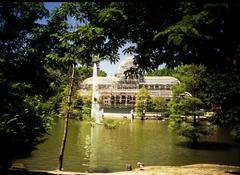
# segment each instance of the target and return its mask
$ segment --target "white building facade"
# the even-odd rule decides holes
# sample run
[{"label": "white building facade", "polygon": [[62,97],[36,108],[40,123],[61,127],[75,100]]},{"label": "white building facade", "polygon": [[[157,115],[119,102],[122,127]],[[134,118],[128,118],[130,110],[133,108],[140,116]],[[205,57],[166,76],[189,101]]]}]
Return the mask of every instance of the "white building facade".
[{"label": "white building facade", "polygon": [[[97,89],[99,94],[99,100],[101,105],[106,106],[111,106],[115,107],[120,106],[133,106],[135,103],[135,99],[136,95],[140,88],[144,87],[148,90],[150,97],[161,97],[170,100],[172,99],[172,92],[171,87],[176,84],[180,83],[178,79],[170,76],[146,76],[139,79],[125,79],[124,71],[128,69],[133,66],[133,60],[129,58],[123,61],[119,66],[117,73],[112,77],[97,77],[98,81]],[[81,84],[81,94],[87,94],[86,91],[91,90],[92,86],[93,78],[91,77],[84,80]]]}]

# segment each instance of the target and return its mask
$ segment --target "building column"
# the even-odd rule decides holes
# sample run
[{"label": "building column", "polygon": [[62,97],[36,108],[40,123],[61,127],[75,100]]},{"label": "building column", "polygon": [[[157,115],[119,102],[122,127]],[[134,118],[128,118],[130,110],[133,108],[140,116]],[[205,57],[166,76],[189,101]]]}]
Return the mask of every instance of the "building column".
[{"label": "building column", "polygon": [[129,104],[127,103],[129,95],[126,95],[125,102],[125,106],[126,106]]},{"label": "building column", "polygon": [[115,94],[114,99],[114,106],[116,106],[116,102],[117,98],[116,99],[117,96]]}]

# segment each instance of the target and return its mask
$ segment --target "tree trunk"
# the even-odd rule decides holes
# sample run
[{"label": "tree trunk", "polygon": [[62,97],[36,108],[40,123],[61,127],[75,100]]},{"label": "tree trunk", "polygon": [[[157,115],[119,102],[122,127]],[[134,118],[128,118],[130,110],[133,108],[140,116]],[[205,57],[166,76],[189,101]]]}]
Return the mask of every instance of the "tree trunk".
[{"label": "tree trunk", "polygon": [[143,108],[142,111],[141,120],[144,120],[145,114],[145,110]]},{"label": "tree trunk", "polygon": [[63,169],[63,162],[65,146],[67,138],[68,128],[68,120],[71,114],[70,110],[71,108],[71,101],[73,86],[75,70],[75,66],[73,63],[72,69],[72,73],[70,82],[69,87],[68,96],[67,105],[68,107],[66,115],[65,114],[64,130],[62,142],[60,153],[59,160],[59,170],[62,171]]},{"label": "tree trunk", "polygon": [[[192,140],[192,146],[193,148],[197,146],[198,142],[198,139],[195,135]],[[193,125],[195,129],[197,126],[197,117],[195,114],[193,117]]]}]

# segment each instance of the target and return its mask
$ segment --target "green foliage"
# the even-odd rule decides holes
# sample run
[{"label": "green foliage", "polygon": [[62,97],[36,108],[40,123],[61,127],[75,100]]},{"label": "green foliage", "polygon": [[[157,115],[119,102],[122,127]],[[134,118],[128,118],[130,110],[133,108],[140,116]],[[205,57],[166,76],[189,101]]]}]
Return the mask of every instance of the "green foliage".
[{"label": "green foliage", "polygon": [[136,96],[135,111],[138,117],[143,115],[143,112],[148,110],[149,108],[150,100],[150,96],[146,88],[144,87],[138,90],[140,91],[136,94]]},{"label": "green foliage", "polygon": [[82,106],[82,109],[81,114],[83,119],[85,120],[89,120],[91,117],[91,107],[90,107],[85,104]]},{"label": "green foliage", "polygon": [[[93,72],[93,68],[88,66],[80,66],[76,68],[76,72],[75,81],[77,82],[81,82],[85,80],[87,78],[92,77]],[[107,75],[107,73],[105,71],[101,70],[98,71],[98,76],[102,77],[106,77]]]},{"label": "green foliage", "polygon": [[196,66],[198,65],[183,65],[185,66],[181,66],[177,67],[175,73],[174,72],[173,76],[180,80],[181,84],[180,84],[178,89],[175,89],[175,91],[179,91],[179,92],[185,88],[185,90],[194,96],[204,100],[205,96],[204,91],[206,89],[204,89],[207,85],[208,81],[207,80],[206,74],[207,76],[206,67],[202,65]]},{"label": "green foliage", "polygon": [[[226,2],[222,3],[198,2],[174,2],[170,4],[163,2],[142,2],[138,3],[128,2],[80,2],[78,3],[63,3],[58,16],[61,17],[68,14],[75,17],[83,24],[88,24],[79,28],[77,34],[86,35],[82,41],[86,42],[87,54],[93,50],[94,54],[99,53],[101,58],[107,58],[114,62],[119,59],[118,49],[128,42],[133,44],[123,51],[134,55],[134,59],[139,67],[130,71],[134,76],[146,71],[156,70],[161,64],[165,63],[167,67],[174,67],[187,64],[196,66],[203,65],[207,68],[207,74],[203,69],[203,74],[199,74],[200,77],[189,78],[188,85],[184,88],[194,96],[199,98],[206,103],[222,103],[222,109],[215,118],[216,123],[221,123],[225,120],[229,121],[228,112],[234,113],[238,113],[237,106],[239,106],[239,84],[240,80],[239,57],[240,53],[239,26],[235,26],[235,18],[240,14],[239,3]],[[227,125],[233,127],[235,119],[230,121]],[[71,37],[76,39],[80,37],[66,36],[62,37],[62,34],[59,39],[64,38]],[[91,37],[95,30],[96,32],[96,38]],[[88,56],[83,54],[82,58],[88,58]],[[84,51],[84,47],[80,46],[76,50],[80,48]],[[188,70],[190,76],[194,72]],[[201,78],[207,78],[207,82]],[[92,43],[88,42],[88,37]],[[237,100],[237,104],[232,102]],[[200,78],[201,82],[197,82]],[[239,118],[237,114],[235,117]]]},{"label": "green foliage", "polygon": [[99,14],[99,22],[101,22],[108,23],[113,21],[116,22],[118,20],[126,20],[128,16],[124,15],[124,12],[122,8],[122,4],[114,2],[111,2],[109,6],[110,8],[102,10]]},{"label": "green foliage", "polygon": [[203,103],[200,99],[193,97],[185,97],[187,98],[175,99],[176,100],[170,102],[169,104],[170,118],[169,127],[179,135],[188,138],[192,141],[194,147],[197,142],[198,142],[199,138],[204,137],[202,136],[208,135],[212,133],[212,129],[210,125],[206,122],[201,121],[198,117],[203,115],[203,113],[201,109],[203,105]]},{"label": "green foliage", "polygon": [[[72,15],[81,21],[87,21],[91,28],[97,27],[101,28],[101,39],[99,44],[102,55],[108,52],[113,61],[118,59],[117,50],[127,42],[134,44],[125,49],[126,53],[133,54],[139,69],[132,69],[132,74],[135,71],[143,72],[157,69],[159,65],[166,63],[166,67],[174,67],[186,64],[192,64],[197,66],[204,65],[207,69],[207,74],[204,70],[200,70],[199,77],[193,76],[189,76],[187,85],[183,88],[194,96],[199,98],[205,103],[222,103],[222,109],[215,118],[216,123],[222,123],[227,120],[228,126],[233,126],[236,120],[229,120],[228,112],[234,113],[238,113],[237,106],[239,106],[239,82],[240,77],[239,60],[238,58],[240,54],[239,27],[235,25],[235,19],[239,14],[240,3],[224,2],[225,3],[196,2],[177,2],[169,4],[164,2],[143,2],[139,3],[127,2],[82,2],[66,4]],[[192,75],[193,71],[188,70],[188,75]],[[240,118],[236,115],[229,118]],[[185,82],[184,78],[180,82]],[[232,102],[237,100],[237,104]],[[205,77],[206,81],[201,79]],[[138,73],[133,74],[138,76]]]},{"label": "green foliage", "polygon": [[111,129],[115,129],[122,125],[123,125],[127,122],[124,120],[120,120],[106,119],[108,120],[103,120],[102,122],[106,128]]},{"label": "green foliage", "polygon": [[[190,2],[178,2],[169,4],[162,2],[142,2],[137,4],[130,2],[90,2],[74,3],[70,14],[78,19],[83,19],[94,27],[101,27],[103,36],[104,52],[112,49],[115,58],[117,57],[115,50],[127,42],[136,44],[125,49],[127,53],[134,53],[136,61],[141,68],[147,70],[156,69],[160,64],[165,63],[169,66],[174,66],[193,63],[206,65],[217,68],[220,64],[223,68],[227,60],[225,54],[229,55],[230,51],[234,51],[230,47],[224,48],[225,44],[221,44],[229,34],[233,40],[239,40],[233,36],[238,35],[237,30],[230,27],[231,30],[227,30],[227,25],[235,26],[231,19],[239,15],[239,4],[224,3]],[[228,43],[236,48],[239,44],[230,40],[227,40]],[[231,9],[232,13],[226,13]],[[233,33],[230,32],[232,29]]]},{"label": "green foliage", "polygon": [[144,87],[139,90],[139,91],[136,95],[135,111],[137,116],[139,117],[143,117],[145,111],[146,112],[148,111],[160,113],[162,114],[166,114],[168,109],[167,108],[167,103],[166,99],[158,97],[150,97],[150,96],[146,88]]},{"label": "green foliage", "polygon": [[84,66],[80,66],[82,67],[77,67],[76,70],[76,77],[75,75],[76,81],[82,82],[84,79],[91,77],[93,73],[93,71],[92,67]]},{"label": "green foliage", "polygon": [[240,81],[238,81],[238,78],[239,74],[233,70],[228,73],[224,74],[217,73],[213,71],[209,71],[208,76],[208,81],[209,79],[208,85],[206,91],[207,96],[211,104],[221,104],[221,110],[218,110],[215,114],[212,121],[213,123],[221,126],[228,127],[230,126],[232,128],[238,127],[239,123],[240,106],[239,102],[240,92],[239,90],[240,86]]},{"label": "green foliage", "polygon": [[0,161],[1,165],[0,166],[9,166],[8,162],[10,163],[12,158],[18,156],[31,152],[37,144],[44,140],[40,139],[47,133],[48,129],[50,129],[53,122],[53,117],[54,113],[52,111],[51,106],[49,106],[48,102],[44,102],[43,96],[35,95],[31,96],[31,95],[24,93],[31,90],[31,86],[26,84],[20,83],[16,83],[12,85],[9,94],[8,104],[4,106],[6,111],[1,115],[0,124],[0,134],[1,144],[0,149],[1,157]]},{"label": "green foliage", "polygon": [[82,100],[83,101],[82,112],[82,118],[85,120],[89,120],[91,117],[91,111],[92,95],[92,91],[88,91],[86,95],[85,93],[84,96],[80,94],[79,95],[79,96]]},{"label": "green foliage", "polygon": [[[189,15],[183,16],[182,20],[173,25],[170,26],[163,31],[158,33],[154,38],[155,40],[159,37],[163,37],[167,35],[167,44],[169,45],[173,44],[175,46],[181,46],[183,52],[185,52],[194,49],[190,49],[190,47],[196,48],[196,45],[199,40],[203,41],[204,40],[208,40],[213,38],[209,35],[200,33],[201,27],[205,27],[202,25],[209,25],[213,20],[208,18],[208,12],[206,11],[202,11],[194,15]],[[193,39],[189,42],[188,38],[189,38]]]},{"label": "green foliage", "polygon": [[105,71],[101,70],[98,72],[98,76],[103,77],[107,77],[107,73]]},{"label": "green foliage", "polygon": [[55,61],[60,62],[71,65],[73,63],[78,63],[82,65],[91,65],[91,61],[94,55],[100,55],[101,60],[105,55],[99,50],[103,49],[101,43],[104,43],[103,29],[99,27],[94,26],[89,23],[85,23],[79,26],[74,26],[74,28],[68,24],[67,25],[66,19],[69,14],[76,19],[80,19],[82,17],[74,14],[76,8],[73,7],[74,5],[70,3],[62,3],[60,7],[53,13],[51,14],[50,19],[54,19],[60,16],[63,22],[69,30],[65,30],[64,32],[51,33],[51,38],[57,41],[54,46],[54,50],[49,54],[48,53],[47,58],[51,61]]},{"label": "green foliage", "polygon": [[166,114],[167,110],[167,103],[166,99],[159,97],[151,97],[150,101],[149,110],[153,112],[164,113]]},{"label": "green foliage", "polygon": [[[208,98],[206,98],[205,93],[206,87],[208,83],[206,75],[207,74],[205,66],[199,65],[201,66],[191,65],[184,65],[176,68],[176,72],[172,75],[180,80],[181,84],[177,85],[172,88],[173,92],[174,100],[169,103],[169,107],[170,117],[169,127],[179,135],[188,138],[192,141],[193,147],[197,143],[200,138],[206,135],[211,134],[212,128],[205,122],[200,121],[199,116],[203,116],[203,111],[201,110],[205,105],[203,104],[208,102]],[[184,93],[189,92],[194,96],[185,96]]]},{"label": "green foliage", "polygon": [[[81,82],[87,78],[91,77],[92,75],[93,70],[92,67],[84,66],[79,66],[81,67],[77,67],[75,73],[75,82],[76,82],[74,86],[72,99],[71,110],[71,117],[77,119],[82,119],[87,120],[90,118],[91,114],[91,98],[92,92],[90,91],[85,94],[81,94],[79,90],[78,89],[78,83]],[[67,94],[68,90],[66,86],[64,89],[64,93],[62,90],[61,94],[56,95],[54,98],[57,98],[57,96],[61,96],[60,116],[63,117],[65,116],[67,109],[68,111],[66,103],[67,101]],[[99,72],[99,76],[105,76],[107,75],[104,71],[100,70]],[[63,80],[65,83],[66,85],[66,80]]]},{"label": "green foliage", "polygon": [[175,98],[179,96],[181,94],[185,92],[186,92],[186,85],[183,83],[180,84],[172,86],[171,91],[172,89],[173,94],[174,99]]},{"label": "green foliage", "polygon": [[[196,97],[200,98],[204,103],[204,108],[210,109],[210,104],[221,104],[221,110],[216,111],[210,121],[214,124],[221,126],[233,128],[233,130],[238,127],[239,123],[239,112],[240,112],[238,103],[239,91],[238,75],[231,72],[223,74],[221,73],[217,73],[216,71],[207,69],[203,65],[198,66],[194,65],[186,65],[177,68],[175,74],[173,75],[181,81],[181,84],[177,85],[172,88],[174,96],[175,97],[184,92],[187,91]],[[234,104],[231,100],[235,100]],[[237,135],[233,134],[234,138]]]},{"label": "green foliage", "polygon": [[160,69],[151,71],[146,73],[146,76],[172,76],[175,72],[175,70],[174,69],[168,68],[165,67],[165,68]]},{"label": "green foliage", "polygon": [[240,126],[236,126],[231,130],[231,134],[235,140],[239,142],[240,140]]},{"label": "green foliage", "polygon": [[[193,64],[201,66],[190,65],[177,69],[176,77],[184,84],[174,89],[176,96],[185,90],[206,103],[220,103],[223,107],[213,118],[213,123],[234,128],[233,134],[238,136],[239,116],[240,79],[239,58],[240,53],[239,28],[235,23],[235,19],[239,14],[239,3],[176,2],[170,5],[166,3],[143,2],[139,3],[127,2],[92,2],[62,3],[60,8],[54,10],[49,16],[47,25],[36,23],[40,19],[48,17],[48,12],[44,7],[43,3],[26,2],[22,3],[14,2],[2,2],[0,13],[1,28],[0,33],[1,38],[0,45],[1,54],[0,59],[0,119],[1,127],[0,131],[1,147],[0,166],[8,164],[7,159],[11,159],[18,152],[22,153],[26,150],[32,150],[34,146],[45,133],[51,124],[51,115],[59,112],[60,104],[64,95],[63,91],[67,84],[70,67],[72,63],[83,65],[90,65],[93,55],[99,55],[100,59],[107,59],[113,62],[119,60],[118,49],[128,42],[135,44],[125,49],[125,52],[133,53],[140,72],[147,70],[157,69],[160,64],[166,63],[167,67],[172,67],[187,64]],[[195,107],[187,104],[195,102],[197,107],[200,102],[196,99],[183,102],[179,101],[181,105],[172,105],[171,115],[179,116],[190,113]],[[143,102],[148,105],[149,97],[145,92],[145,97],[138,100],[136,110],[140,112],[147,109]],[[90,76],[90,70],[77,68],[77,81],[83,80],[86,75]],[[67,24],[67,17],[74,17],[80,25],[73,30],[71,25]],[[196,123],[192,125],[183,125],[186,131],[196,130],[196,133],[201,133],[196,127]],[[75,96],[76,100],[73,104],[77,108],[83,102]],[[164,72],[159,74],[168,74],[168,71]],[[190,120],[188,116],[188,123],[195,120]],[[199,115],[196,111],[192,115]],[[193,137],[198,139],[198,134]],[[176,123],[182,120],[178,119]]]},{"label": "green foliage", "polygon": [[1,27],[0,33],[1,37],[0,46],[1,51],[0,62],[0,89],[1,93],[0,112],[0,138],[1,142],[0,149],[0,167],[6,167],[10,165],[11,159],[17,156],[31,152],[44,135],[51,126],[53,116],[55,111],[53,111],[51,102],[56,100],[50,97],[55,93],[55,88],[50,84],[54,81],[53,77],[49,76],[47,68],[49,66],[45,59],[46,54],[50,52],[50,46],[52,41],[48,40],[50,30],[58,30],[57,26],[55,29],[36,23],[37,20],[47,17],[48,12],[44,7],[43,3],[37,3],[27,2],[21,3],[15,2],[9,3],[4,1],[1,5],[0,15]]},{"label": "green foliage", "polygon": [[70,104],[70,109],[68,108],[67,101],[67,97],[68,99],[67,95],[69,90],[69,87],[66,87],[64,90],[63,95],[64,93],[60,107],[60,115],[61,117],[65,117],[68,111],[69,110],[70,110],[71,116],[71,118],[80,119],[81,119],[81,111],[79,106],[81,106],[83,102],[82,101],[80,98],[78,98],[76,90],[73,90],[72,101],[71,106]]},{"label": "green foliage", "polygon": [[193,97],[187,97],[182,99],[178,99],[175,101],[170,102],[170,104],[169,104],[171,108],[170,112],[174,114],[179,114],[185,116],[197,116],[202,115],[202,112],[200,110],[203,105],[202,101],[200,99]]}]

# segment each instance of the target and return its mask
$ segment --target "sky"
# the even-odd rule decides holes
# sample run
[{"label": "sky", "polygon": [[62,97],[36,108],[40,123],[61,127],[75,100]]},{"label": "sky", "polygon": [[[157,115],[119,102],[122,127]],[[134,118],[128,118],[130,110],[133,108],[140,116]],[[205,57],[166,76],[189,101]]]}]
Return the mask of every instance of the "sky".
[{"label": "sky", "polygon": [[[106,61],[101,61],[99,66],[101,70],[105,71],[106,72],[108,76],[113,76],[116,72],[119,65],[124,59],[125,58],[129,56],[130,55],[124,55],[122,51],[124,48],[124,47],[119,49],[120,60],[117,63],[113,64],[109,63],[111,62],[104,60]],[[50,11],[59,6],[61,4],[58,2],[45,2],[44,4],[46,8]],[[41,23],[46,23],[46,19],[45,19],[38,21]]]}]

